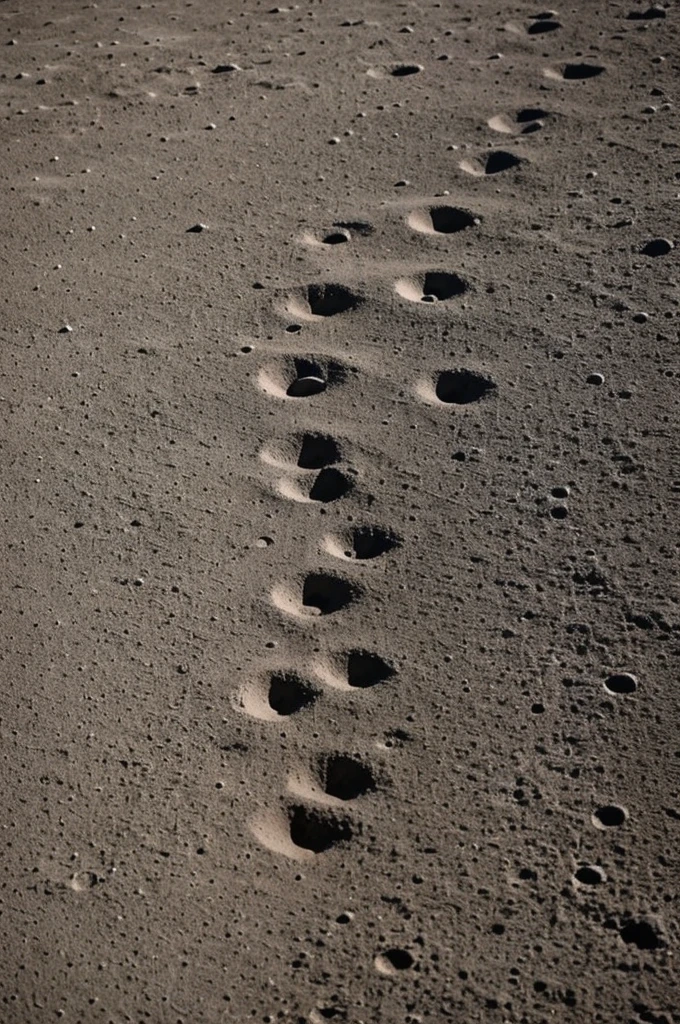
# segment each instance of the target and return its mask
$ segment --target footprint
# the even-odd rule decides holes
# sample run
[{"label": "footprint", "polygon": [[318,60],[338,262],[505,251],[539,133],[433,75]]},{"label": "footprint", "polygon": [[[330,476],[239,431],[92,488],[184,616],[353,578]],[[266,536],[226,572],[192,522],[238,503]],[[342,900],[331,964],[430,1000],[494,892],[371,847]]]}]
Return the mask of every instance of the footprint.
[{"label": "footprint", "polygon": [[415,302],[426,302],[431,303],[448,301],[466,293],[470,288],[469,282],[457,274],[443,271],[428,271],[411,277],[397,280],[393,289],[403,298]]},{"label": "footprint", "polygon": [[261,368],[258,375],[258,385],[266,393],[275,397],[297,399],[310,397],[323,393],[327,388],[342,383],[346,377],[346,368],[336,360],[311,356],[283,356],[277,363]]},{"label": "footprint", "polygon": [[457,233],[480,224],[482,218],[465,209],[446,205],[439,205],[412,211],[407,218],[407,223],[412,229],[425,234],[446,234]]},{"label": "footprint", "polygon": [[312,705],[320,695],[320,691],[294,671],[277,670],[243,688],[237,696],[237,707],[251,716],[266,721],[274,721],[282,717],[287,717]]},{"label": "footprint", "polygon": [[515,154],[505,150],[495,150],[480,155],[476,158],[463,160],[459,164],[460,169],[474,176],[486,176],[493,175],[517,168],[527,162],[525,159],[519,157]]},{"label": "footprint", "polygon": [[303,470],[318,470],[334,464],[341,460],[342,454],[338,441],[330,435],[313,432],[302,432],[285,440],[273,442],[266,446],[259,456],[266,464],[279,468],[290,469],[295,468]]},{"label": "footprint", "polygon": [[401,545],[401,539],[393,532],[374,526],[355,527],[341,535],[331,535],[324,538],[323,546],[326,551],[333,556],[347,560],[370,560],[378,557]]},{"label": "footprint", "polygon": [[314,664],[315,673],[321,681],[330,686],[343,690],[349,690],[369,688],[387,681],[396,675],[396,669],[390,664],[378,655],[360,648],[356,648],[331,656],[328,660]]},{"label": "footprint", "polygon": [[284,479],[279,482],[277,489],[279,494],[285,498],[303,503],[310,502],[317,502],[325,504],[338,500],[348,494],[354,488],[354,482],[349,476],[334,467],[328,467],[321,470],[311,484],[297,480]]},{"label": "footprint", "polygon": [[260,816],[251,823],[251,829],[256,838],[266,847],[276,853],[284,855],[296,860],[313,860],[316,856],[350,840],[356,832],[356,827],[346,818],[328,809],[308,808],[302,804],[293,804],[284,812]]},{"label": "footprint", "polygon": [[539,130],[544,127],[544,121],[552,115],[541,107],[532,108],[528,107],[519,110],[511,115],[496,115],[488,120],[488,126],[495,131],[508,134],[528,134]]},{"label": "footprint", "polygon": [[309,285],[289,295],[285,303],[284,312],[298,319],[305,320],[319,320],[355,310],[365,301],[364,297],[343,285],[332,283],[321,283]]},{"label": "footprint", "polygon": [[301,799],[314,801],[336,806],[343,802],[352,801],[365,794],[375,790],[377,786],[375,775],[370,766],[359,758],[350,755],[334,753],[320,757],[311,770],[306,767],[300,769],[289,778],[288,789],[293,795]]},{"label": "footprint", "polygon": [[308,574],[303,580],[300,589],[286,585],[278,585],[272,592],[272,602],[280,610],[290,615],[301,618],[325,617],[337,613],[355,601],[361,592],[354,584],[334,574],[318,572]]},{"label": "footprint", "polygon": [[497,388],[496,383],[488,376],[480,372],[466,369],[457,369],[439,372],[433,379],[421,381],[416,387],[416,394],[426,401],[438,404],[468,405],[473,404],[491,396]]},{"label": "footprint", "polygon": [[567,63],[556,69],[548,68],[544,71],[545,76],[556,80],[573,81],[584,80],[596,77],[604,72],[605,68],[600,65],[583,62],[575,63]]}]

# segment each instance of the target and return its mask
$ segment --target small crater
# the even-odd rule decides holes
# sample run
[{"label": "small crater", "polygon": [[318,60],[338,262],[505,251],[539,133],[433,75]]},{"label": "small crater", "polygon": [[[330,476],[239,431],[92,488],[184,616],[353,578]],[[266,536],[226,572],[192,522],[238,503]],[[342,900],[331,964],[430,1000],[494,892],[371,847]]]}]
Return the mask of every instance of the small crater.
[{"label": "small crater", "polygon": [[398,280],[395,284],[395,291],[403,298],[416,302],[445,302],[462,295],[468,291],[470,287],[468,282],[457,274],[441,271],[429,271],[415,277]]},{"label": "small crater", "polygon": [[562,27],[558,21],[554,20],[548,20],[536,19],[527,29],[527,33],[530,35],[539,35],[556,31]]},{"label": "small crater", "polygon": [[568,63],[562,68],[561,77],[565,80],[569,81],[584,80],[596,77],[603,73],[605,69],[603,66],[582,62],[578,63]]},{"label": "small crater", "polygon": [[634,945],[641,950],[654,950],[665,945],[658,931],[650,922],[643,920],[631,920],[626,923],[620,928],[619,933],[621,938],[626,944]]},{"label": "small crater", "polygon": [[604,805],[596,810],[593,814],[593,822],[597,827],[604,828],[619,827],[623,825],[628,817],[628,813],[623,807],[616,805]]},{"label": "small crater", "polygon": [[409,226],[415,230],[428,234],[438,233],[443,234],[457,233],[478,225],[482,219],[464,208],[442,205],[413,211],[406,220]]},{"label": "small crater", "polygon": [[393,975],[412,968],[415,962],[414,958],[409,951],[401,948],[391,948],[379,954],[374,961],[374,966],[379,973],[387,975]]},{"label": "small crater", "polygon": [[375,778],[369,766],[357,759],[346,755],[329,755],[320,762],[320,773],[323,783],[324,792],[328,795],[344,801],[353,800],[366,793],[377,788]]},{"label": "small crater", "polygon": [[522,108],[516,112],[516,121],[520,124],[541,120],[550,116],[548,112],[542,108]]},{"label": "small crater", "polygon": [[345,231],[335,231],[325,234],[322,238],[323,244],[328,245],[344,244],[350,241],[349,233]]},{"label": "small crater", "polygon": [[268,702],[271,709],[279,716],[288,716],[314,703],[319,693],[296,674],[291,672],[274,673],[271,677],[268,694]]},{"label": "small crater", "polygon": [[321,283],[309,285],[289,298],[286,307],[286,312],[299,319],[321,319],[335,316],[355,310],[365,301],[363,297],[344,285],[332,283]]},{"label": "small crater", "polygon": [[636,677],[629,673],[616,673],[609,676],[604,683],[606,690],[613,694],[622,695],[630,694],[636,691],[638,685]]},{"label": "small crater", "polygon": [[574,879],[582,885],[591,886],[598,885],[606,881],[606,875],[603,869],[596,865],[585,865],[578,868],[574,874]]},{"label": "small crater", "polygon": [[390,75],[393,77],[404,77],[416,74],[423,70],[422,66],[417,64],[400,64],[394,66],[390,71]]},{"label": "small crater", "polygon": [[339,817],[329,812],[310,809],[300,805],[295,805],[290,810],[289,817],[290,839],[295,846],[316,854],[322,853],[340,843],[346,842],[352,838],[353,830],[348,820]]},{"label": "small crater", "polygon": [[674,246],[672,242],[664,238],[655,238],[646,243],[641,250],[642,254],[654,258],[664,256],[671,252]]},{"label": "small crater", "polygon": [[437,377],[435,384],[435,396],[441,402],[447,404],[465,405],[477,402],[484,399],[498,387],[492,379],[478,372],[462,369],[458,370],[441,372]]},{"label": "small crater", "polygon": [[323,616],[335,613],[350,604],[356,598],[356,591],[352,584],[338,576],[325,573],[310,573],[304,580],[302,591],[302,606],[310,614]]}]

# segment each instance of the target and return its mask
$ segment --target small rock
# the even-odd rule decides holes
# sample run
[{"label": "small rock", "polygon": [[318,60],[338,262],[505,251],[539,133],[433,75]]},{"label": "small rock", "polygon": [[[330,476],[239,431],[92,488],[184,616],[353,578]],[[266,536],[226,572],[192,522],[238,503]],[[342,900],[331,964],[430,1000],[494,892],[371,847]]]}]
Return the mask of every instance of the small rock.
[{"label": "small rock", "polygon": [[200,233],[205,230],[207,230],[207,225],[202,223],[198,223],[187,229],[187,233]]}]

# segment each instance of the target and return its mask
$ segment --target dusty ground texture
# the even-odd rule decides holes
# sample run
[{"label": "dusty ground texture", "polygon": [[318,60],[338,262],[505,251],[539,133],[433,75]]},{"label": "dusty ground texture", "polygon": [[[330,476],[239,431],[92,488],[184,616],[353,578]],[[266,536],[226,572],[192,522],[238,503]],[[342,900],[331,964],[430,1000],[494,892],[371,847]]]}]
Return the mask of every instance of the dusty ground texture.
[{"label": "dusty ground texture", "polygon": [[626,1],[573,4],[553,13],[497,0],[467,3],[321,2],[55,2],[7,0],[0,5],[4,259],[0,411],[3,417],[2,956],[2,1024],[263,1022],[672,1024],[680,1020],[675,961],[680,823],[678,709],[677,501],[679,140],[677,134],[678,8]]}]

